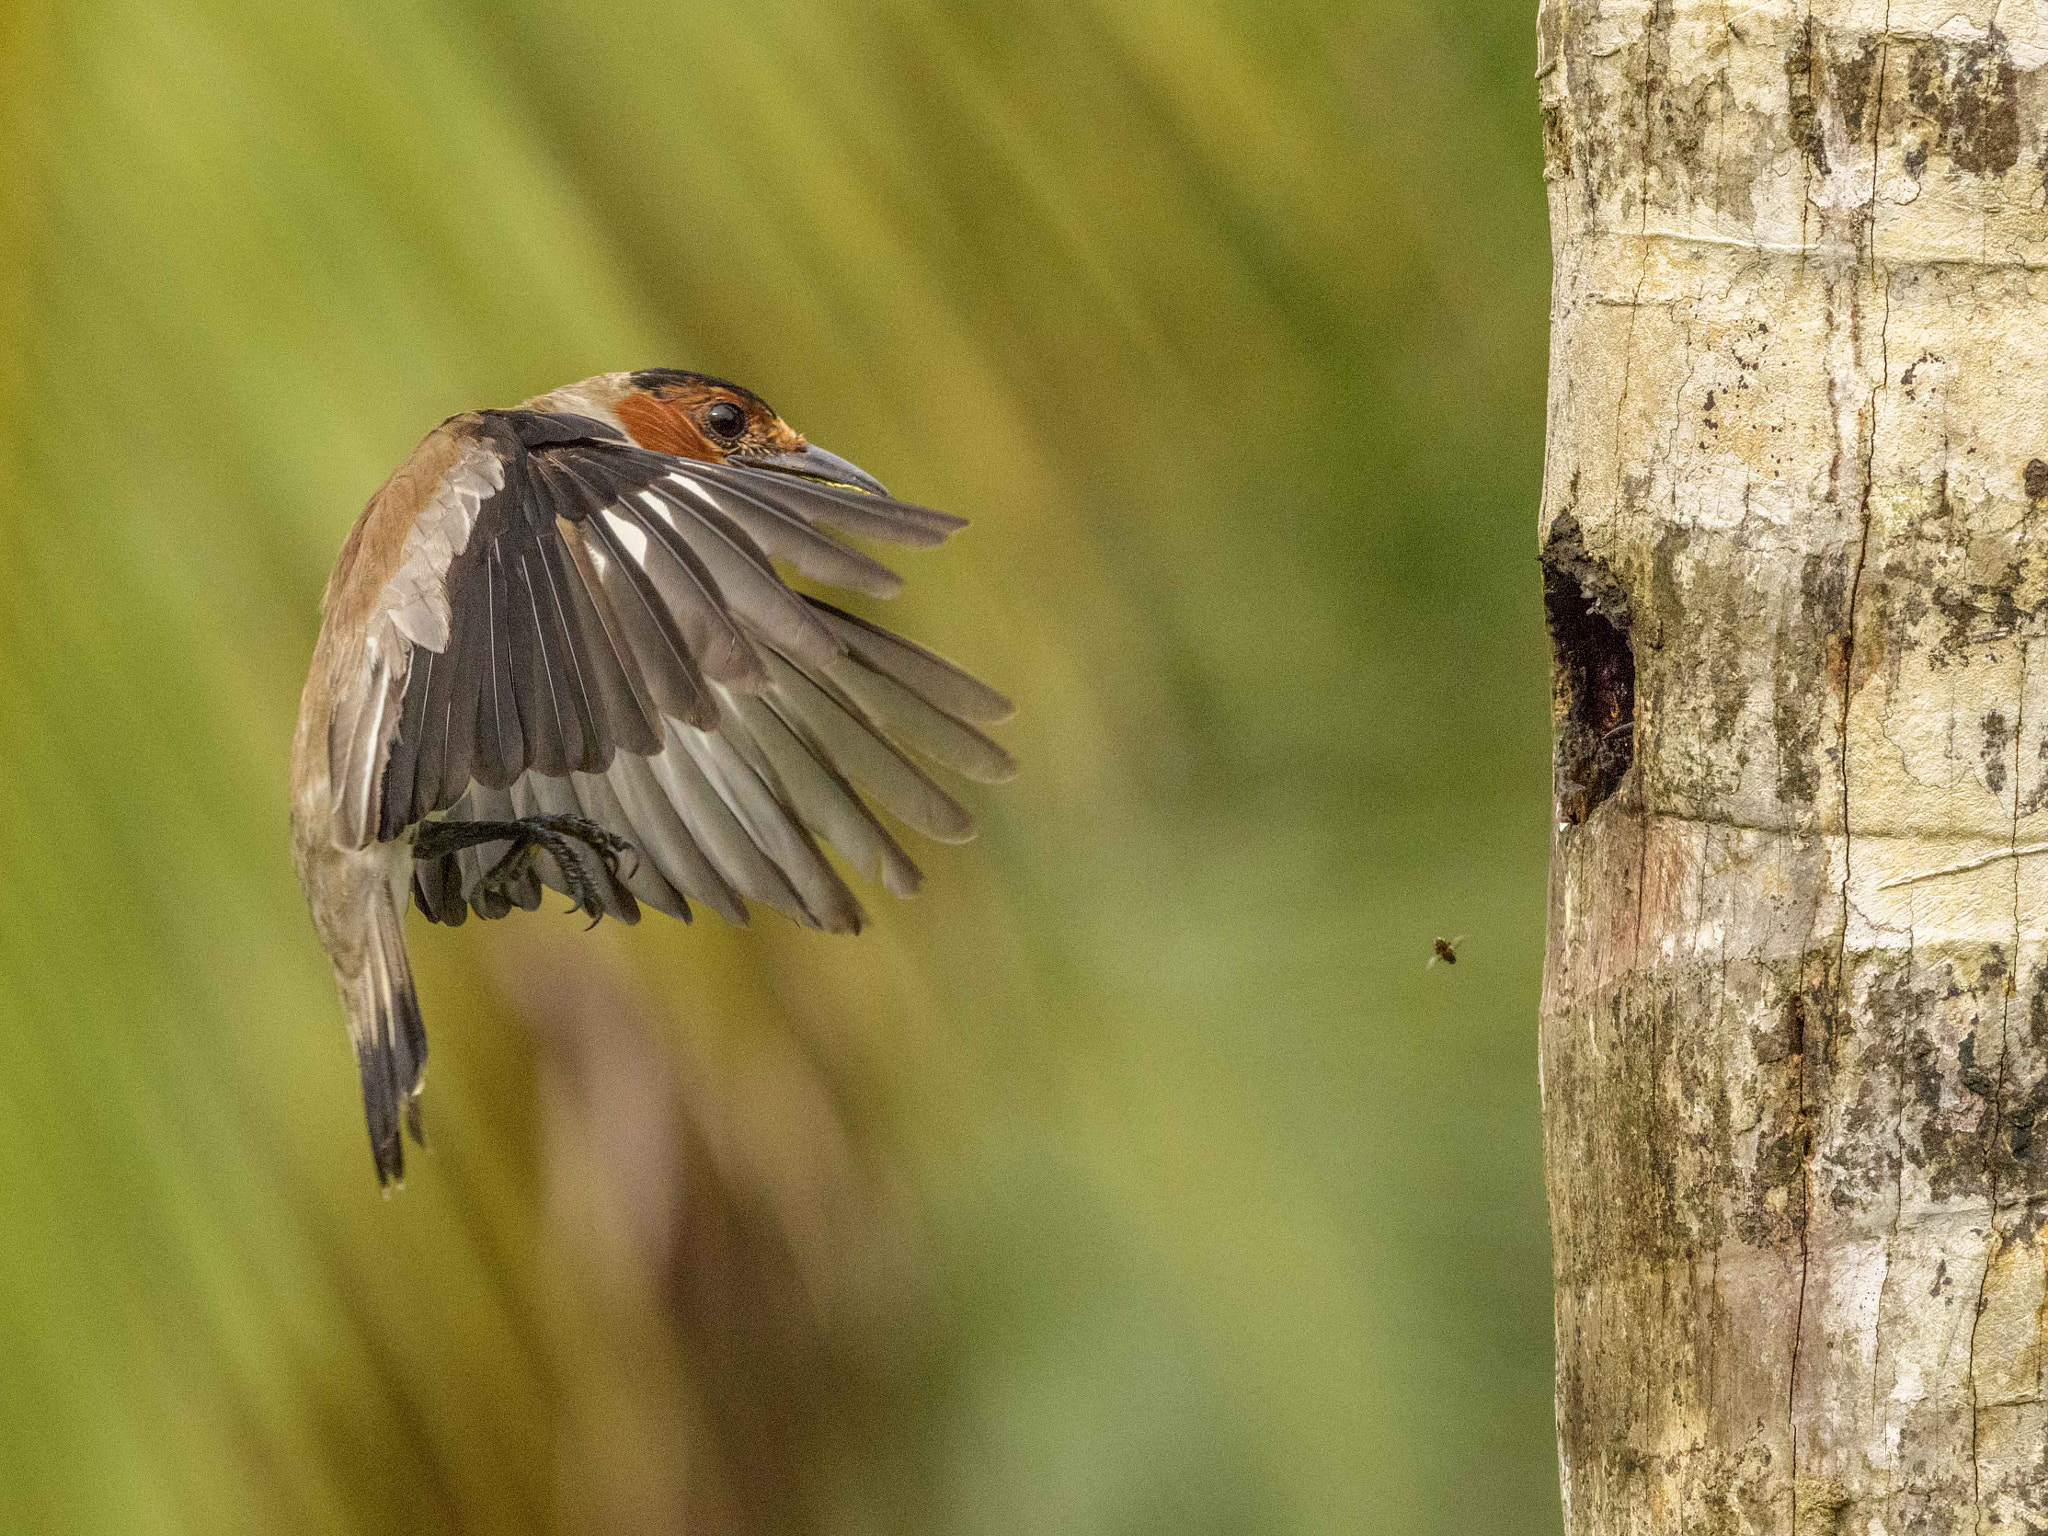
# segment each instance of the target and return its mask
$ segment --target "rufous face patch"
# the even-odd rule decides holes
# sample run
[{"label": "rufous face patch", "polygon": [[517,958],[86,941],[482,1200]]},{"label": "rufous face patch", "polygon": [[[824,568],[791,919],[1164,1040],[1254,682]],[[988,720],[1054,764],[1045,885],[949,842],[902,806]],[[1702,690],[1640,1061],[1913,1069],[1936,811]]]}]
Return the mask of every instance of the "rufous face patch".
[{"label": "rufous face patch", "polygon": [[722,462],[726,453],[712,444],[695,423],[686,402],[665,391],[661,393],[627,393],[613,407],[621,424],[637,444],[651,450],[698,461]]}]

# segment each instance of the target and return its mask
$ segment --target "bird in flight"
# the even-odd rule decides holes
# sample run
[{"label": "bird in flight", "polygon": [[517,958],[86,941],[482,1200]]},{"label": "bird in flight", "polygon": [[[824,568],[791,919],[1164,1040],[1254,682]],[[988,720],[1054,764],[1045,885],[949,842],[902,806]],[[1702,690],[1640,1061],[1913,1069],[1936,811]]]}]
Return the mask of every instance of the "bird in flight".
[{"label": "bird in flight", "polygon": [[692,900],[742,924],[751,898],[823,931],[857,932],[864,915],[819,842],[900,897],[915,892],[922,876],[869,803],[940,842],[971,838],[971,817],[926,771],[932,763],[988,783],[1011,776],[1013,760],[976,727],[1009,717],[1009,701],[934,653],[789,585],[779,568],[874,597],[892,596],[901,579],[835,533],[924,547],[944,541],[964,520],[898,500],[850,462],[808,443],[751,390],[697,373],[662,369],[601,374],[505,409],[462,412],[437,426],[369,502],[346,541],[322,599],[323,621],[300,707],[290,769],[294,860],[318,935],[332,961],[358,1063],[376,1171],[384,1186],[403,1178],[402,1119],[417,1142],[426,1040],[402,936],[407,903],[447,925],[537,907],[545,884],[591,917],[637,921],[640,903],[688,921]]}]

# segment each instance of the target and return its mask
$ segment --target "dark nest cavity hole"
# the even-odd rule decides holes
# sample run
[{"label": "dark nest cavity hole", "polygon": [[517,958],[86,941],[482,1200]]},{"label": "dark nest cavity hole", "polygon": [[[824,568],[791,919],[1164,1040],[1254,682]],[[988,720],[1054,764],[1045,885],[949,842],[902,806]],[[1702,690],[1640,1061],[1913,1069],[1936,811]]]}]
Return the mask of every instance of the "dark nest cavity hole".
[{"label": "dark nest cavity hole", "polygon": [[1576,519],[1567,513],[1556,519],[1542,557],[1546,619],[1553,652],[1554,786],[1557,819],[1564,825],[1580,825],[1615,792],[1635,761],[1635,671],[1627,594],[1611,568],[1588,551]]}]

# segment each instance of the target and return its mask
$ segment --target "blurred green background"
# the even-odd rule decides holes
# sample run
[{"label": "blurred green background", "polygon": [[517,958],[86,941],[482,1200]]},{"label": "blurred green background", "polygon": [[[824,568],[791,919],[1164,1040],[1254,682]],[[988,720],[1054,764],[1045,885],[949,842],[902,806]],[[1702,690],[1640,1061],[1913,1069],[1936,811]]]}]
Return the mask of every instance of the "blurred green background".
[{"label": "blurred green background", "polygon": [[[1166,1533],[1555,1531],[1548,1279],[1534,1054],[1548,804],[1548,696],[1535,564],[1548,258],[1532,87],[1534,0],[951,0],[725,5],[19,0],[0,16],[0,1298],[0,1529],[38,1533],[695,1530]],[[973,527],[901,565],[910,583],[886,617],[1013,694],[1019,781],[969,795],[985,831],[965,849],[915,848],[930,883],[856,940],[703,919],[584,932],[557,911],[412,936],[433,1049],[425,1151],[395,1199],[378,1199],[338,1007],[286,857],[285,756],[326,570],[362,501],[436,420],[605,369],[695,366],[754,385],[806,434]],[[1468,936],[1457,968],[1424,968],[1435,935]]]}]

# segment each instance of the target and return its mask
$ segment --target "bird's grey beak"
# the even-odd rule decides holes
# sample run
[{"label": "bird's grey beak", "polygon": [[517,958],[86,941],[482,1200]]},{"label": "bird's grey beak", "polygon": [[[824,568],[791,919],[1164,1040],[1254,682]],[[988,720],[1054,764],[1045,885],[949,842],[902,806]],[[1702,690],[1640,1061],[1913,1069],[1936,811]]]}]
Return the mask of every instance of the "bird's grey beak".
[{"label": "bird's grey beak", "polygon": [[744,468],[772,470],[836,484],[850,486],[878,496],[887,496],[888,492],[881,483],[842,457],[815,446],[807,446],[800,450],[776,453],[736,455],[729,461]]}]

